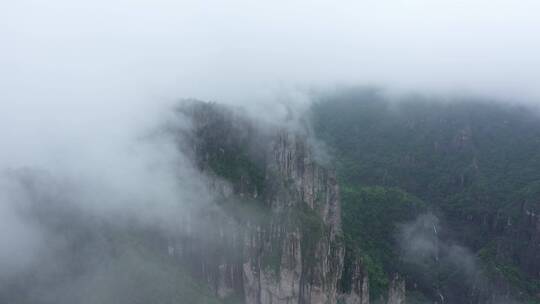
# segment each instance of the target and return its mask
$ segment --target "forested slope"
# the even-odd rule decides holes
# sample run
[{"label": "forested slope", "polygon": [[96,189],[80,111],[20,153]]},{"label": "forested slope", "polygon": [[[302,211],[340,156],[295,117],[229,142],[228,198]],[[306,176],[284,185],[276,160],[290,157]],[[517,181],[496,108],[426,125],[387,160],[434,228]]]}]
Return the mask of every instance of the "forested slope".
[{"label": "forested slope", "polygon": [[[535,109],[479,99],[440,100],[419,96],[411,96],[397,100],[376,89],[352,89],[324,95],[314,105],[312,111],[314,126],[317,135],[327,146],[333,158],[344,193],[343,198],[344,232],[350,246],[357,247],[368,262],[375,291],[387,284],[386,278],[395,270],[409,273],[411,289],[435,300],[441,297],[440,293],[457,294],[446,300],[462,301],[486,297],[492,289],[504,290],[505,294],[525,300],[537,299],[540,288],[540,226],[537,215],[540,204],[540,117]],[[426,212],[431,212],[437,216],[439,230],[438,237],[448,244],[456,244],[469,249],[482,274],[489,278],[482,288],[473,286],[451,267],[446,270],[436,260],[420,274],[404,261],[399,242],[400,225]]]}]

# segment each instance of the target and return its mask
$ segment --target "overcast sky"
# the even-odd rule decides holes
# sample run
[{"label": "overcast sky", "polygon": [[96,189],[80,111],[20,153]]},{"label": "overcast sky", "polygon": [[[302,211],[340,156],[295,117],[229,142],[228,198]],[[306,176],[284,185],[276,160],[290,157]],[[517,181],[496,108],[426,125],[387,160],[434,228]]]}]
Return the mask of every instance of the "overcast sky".
[{"label": "overcast sky", "polygon": [[532,0],[513,1],[509,0],[366,0],[360,1],[278,0],[270,1],[102,0],[84,1],[62,0],[17,0],[0,3],[0,19],[2,104],[22,103],[49,108],[48,103],[69,103],[67,111],[84,107],[94,108],[99,100],[158,99],[190,96],[208,99],[231,101],[271,95],[283,88],[341,83],[354,84],[371,84],[418,89],[467,90],[475,93],[511,96],[536,99],[540,97],[540,2]]},{"label": "overcast sky", "polygon": [[248,104],[262,103],[271,111],[275,100],[299,97],[289,93],[298,89],[339,85],[377,85],[395,89],[445,93],[463,92],[536,103],[540,101],[540,1],[480,0],[366,0],[362,1],[278,0],[269,1],[141,0],[19,0],[0,1],[0,136],[5,144],[0,155],[0,166],[42,165],[43,160],[59,162],[78,158],[77,149],[95,151],[140,132],[159,117],[163,106],[178,98],[190,97],[232,103]]},{"label": "overcast sky", "polygon": [[76,145],[95,150],[141,131],[159,117],[163,106],[178,98],[190,97],[232,103],[250,104],[259,103],[274,111],[275,100],[299,97],[289,92],[299,89],[340,85],[376,85],[397,89],[444,93],[462,92],[530,102],[540,102],[540,1],[526,0],[367,0],[361,1],[279,0],[265,1],[147,0],[99,0],[85,1],[63,0],[0,1],[0,135],[5,144],[0,154],[0,165],[31,165],[38,154],[64,161]]}]

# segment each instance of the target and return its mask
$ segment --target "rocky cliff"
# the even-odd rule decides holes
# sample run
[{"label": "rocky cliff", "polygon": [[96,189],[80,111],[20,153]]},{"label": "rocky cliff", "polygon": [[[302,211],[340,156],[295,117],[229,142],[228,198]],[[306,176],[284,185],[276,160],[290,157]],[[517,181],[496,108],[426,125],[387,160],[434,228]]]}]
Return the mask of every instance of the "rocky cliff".
[{"label": "rocky cliff", "polygon": [[350,278],[343,282],[345,247],[342,242],[340,193],[334,172],[318,164],[305,135],[284,129],[258,126],[233,110],[206,103],[191,103],[180,111],[192,119],[193,129],[183,135],[189,138],[189,147],[200,169],[210,176],[209,183],[216,194],[216,209],[206,215],[212,227],[203,227],[205,237],[195,234],[176,241],[172,244],[179,259],[189,263],[194,274],[208,283],[217,295],[222,298],[249,304],[342,303],[369,304],[369,285],[367,275],[359,259],[353,259],[353,267],[347,270]]}]

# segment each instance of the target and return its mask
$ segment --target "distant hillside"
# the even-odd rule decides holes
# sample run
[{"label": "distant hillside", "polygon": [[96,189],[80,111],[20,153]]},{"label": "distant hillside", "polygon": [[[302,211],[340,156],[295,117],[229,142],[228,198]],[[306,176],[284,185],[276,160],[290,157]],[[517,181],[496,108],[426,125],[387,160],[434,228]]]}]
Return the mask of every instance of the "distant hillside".
[{"label": "distant hillside", "polygon": [[[373,283],[372,288],[383,287],[387,282],[385,278],[397,269],[409,273],[408,287],[435,301],[440,301],[441,293],[446,289],[448,303],[476,303],[496,289],[511,297],[540,302],[540,218],[537,213],[540,208],[540,115],[529,108],[476,99],[446,101],[414,96],[395,101],[376,90],[347,90],[321,97],[312,109],[314,127],[317,135],[327,146],[334,159],[339,181],[344,190],[343,203],[344,232],[350,246],[357,247],[371,264],[372,278],[381,278]],[[396,243],[397,225],[427,211],[432,212],[438,216],[442,230],[438,232],[444,241],[465,246],[472,251],[489,280],[485,287],[479,288],[464,282],[463,278],[435,262],[426,273],[414,273],[403,261]]]}]

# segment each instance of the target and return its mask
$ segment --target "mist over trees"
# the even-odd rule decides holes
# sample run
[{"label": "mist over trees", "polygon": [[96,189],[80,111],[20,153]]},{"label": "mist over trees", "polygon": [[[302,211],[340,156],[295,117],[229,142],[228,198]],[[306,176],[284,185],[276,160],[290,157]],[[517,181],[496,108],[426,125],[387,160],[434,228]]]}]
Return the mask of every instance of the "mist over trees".
[{"label": "mist over trees", "polygon": [[0,2],[0,303],[201,303],[256,304],[340,302],[386,303],[391,294],[396,302],[497,304],[538,303],[540,267],[539,230],[540,152],[540,56],[540,1],[531,0],[408,1],[386,0],[339,1],[309,0],[255,2],[247,0],[136,0],[53,1],[21,0]]},{"label": "mist over trees", "polygon": [[[331,152],[343,189],[344,228],[346,237],[370,262],[372,277],[381,278],[373,283],[386,286],[388,274],[398,269],[411,275],[411,289],[416,289],[436,300],[440,291],[451,304],[466,301],[473,293],[475,298],[490,297],[494,291],[480,286],[493,284],[509,295],[512,289],[525,290],[533,297],[538,291],[538,269],[531,256],[538,253],[534,232],[535,222],[530,217],[538,207],[534,197],[540,176],[539,157],[540,120],[538,108],[515,105],[480,98],[452,99],[434,99],[417,95],[397,98],[388,97],[382,90],[366,89],[350,89],[323,96],[314,104],[313,113],[315,130]],[[491,290],[482,294],[481,288]],[[426,217],[428,211],[435,215]]]}]

